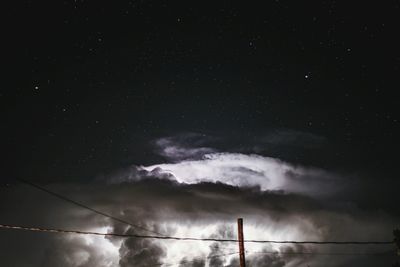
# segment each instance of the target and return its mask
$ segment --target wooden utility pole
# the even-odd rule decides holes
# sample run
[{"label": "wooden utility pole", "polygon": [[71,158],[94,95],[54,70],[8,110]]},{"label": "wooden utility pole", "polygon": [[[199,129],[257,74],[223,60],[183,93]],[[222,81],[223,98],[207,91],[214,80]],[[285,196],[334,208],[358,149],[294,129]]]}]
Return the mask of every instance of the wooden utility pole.
[{"label": "wooden utility pole", "polygon": [[244,267],[246,266],[245,261],[245,255],[244,244],[243,227],[243,220],[242,218],[238,218],[237,223],[238,221],[238,242],[239,246],[240,262],[240,267]]}]

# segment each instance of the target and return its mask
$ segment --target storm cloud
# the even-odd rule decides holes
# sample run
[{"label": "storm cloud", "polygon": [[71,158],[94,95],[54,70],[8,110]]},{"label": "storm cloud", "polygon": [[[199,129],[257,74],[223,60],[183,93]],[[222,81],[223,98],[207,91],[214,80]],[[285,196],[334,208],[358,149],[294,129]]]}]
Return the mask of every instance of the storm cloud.
[{"label": "storm cloud", "polygon": [[[112,215],[134,223],[140,228],[125,225],[53,198],[26,186],[16,184],[6,188],[0,196],[0,207],[6,223],[18,225],[26,224],[28,218],[31,226],[105,232],[150,234],[141,228],[164,235],[236,239],[236,218],[244,217],[245,239],[272,240],[312,240],[316,241],[337,240],[391,240],[391,232],[399,218],[394,214],[380,210],[360,208],[357,203],[357,182],[350,182],[355,176],[340,174],[314,167],[297,165],[274,158],[253,154],[222,152],[206,147],[175,146],[170,139],[160,139],[157,143],[174,149],[165,149],[161,152],[171,158],[171,162],[146,166],[134,165],[102,176],[87,183],[62,183],[46,184],[48,188]],[[110,266],[238,266],[237,248],[235,243],[180,241],[132,238],[109,238],[74,235],[64,235],[17,232],[6,232],[0,242],[0,250],[5,252],[4,262],[12,262],[18,266],[74,266],[79,267]],[[246,243],[247,259],[249,266],[343,266],[362,263],[366,266],[376,266],[383,263],[388,265],[394,260],[393,247],[355,246],[346,247],[346,252],[363,253],[388,253],[383,256],[368,256],[347,255],[333,261],[318,254],[344,251],[342,247],[305,245],[300,246]],[[353,198],[336,198],[344,191],[355,191]],[[34,253],[28,246],[40,243],[40,247]],[[19,203],[14,208],[10,209],[10,203]],[[24,257],[16,256],[23,251]]]}]

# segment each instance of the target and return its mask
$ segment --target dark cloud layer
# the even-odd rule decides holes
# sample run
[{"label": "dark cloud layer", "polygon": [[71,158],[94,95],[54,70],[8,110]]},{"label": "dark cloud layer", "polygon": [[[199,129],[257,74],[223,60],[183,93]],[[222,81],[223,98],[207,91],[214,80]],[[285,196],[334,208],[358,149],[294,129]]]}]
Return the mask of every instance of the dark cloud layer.
[{"label": "dark cloud layer", "polygon": [[[203,227],[217,223],[219,227],[208,234],[213,237],[228,238],[235,238],[234,222],[238,216],[244,217],[247,224],[261,231],[290,233],[286,235],[272,235],[272,238],[287,237],[324,240],[386,240],[391,239],[391,230],[398,221],[398,217],[394,217],[378,210],[368,211],[360,210],[354,205],[346,205],[346,200],[323,200],[295,193],[280,191],[264,191],[257,187],[240,187],[218,183],[203,182],[196,184],[180,184],[171,177],[159,177],[155,174],[136,170],[135,178],[111,184],[102,182],[84,185],[47,185],[52,189],[96,208],[141,225],[150,229],[172,235],[179,234],[179,226],[194,227]],[[99,243],[91,243],[79,236],[58,236],[50,234],[45,235],[16,232],[1,233],[12,240],[2,238],[0,242],[1,249],[7,256],[4,261],[16,263],[20,266],[53,266],[57,262],[57,266],[117,266],[150,266],[164,263],[169,248],[168,244],[155,240],[146,240],[130,238],[123,240],[111,240],[116,247],[118,262],[109,262],[110,255],[102,253],[103,249]],[[100,229],[108,227],[110,231],[129,233],[138,231],[76,207],[53,199],[24,186],[14,185],[1,195],[1,208],[8,223],[19,224],[26,224],[28,217],[31,225],[87,230]],[[323,259],[310,255],[296,255],[249,253],[248,258],[250,266],[295,266],[300,263],[313,265],[317,263],[326,266],[337,266],[327,258]],[[229,264],[222,258],[211,256],[224,253],[227,249],[223,244],[207,244],[209,254],[187,256],[182,252],[179,266],[204,266],[206,261],[210,266],[236,265],[237,261],[234,256]],[[300,247],[284,246],[277,248],[262,245],[258,252],[266,251],[297,252],[336,251],[342,248],[328,247]],[[360,247],[351,247],[344,250],[357,252],[386,251],[394,248]],[[15,237],[23,238],[25,244],[35,245],[40,241],[42,253],[20,245]],[[351,257],[339,258],[344,263],[358,264],[364,262],[363,257]],[[10,203],[18,203],[17,209],[9,209]],[[380,257],[389,263],[393,256]],[[25,257],[16,257],[21,251],[23,249]],[[376,260],[369,264],[364,266],[375,266]]]},{"label": "dark cloud layer", "polygon": [[[218,147],[218,138],[192,133],[156,139],[153,143],[155,150],[169,162],[147,166],[134,165],[101,175],[86,182],[58,182],[46,184],[48,188],[112,215],[134,223],[141,228],[131,227],[54,198],[26,185],[11,183],[1,189],[0,204],[2,223],[88,231],[149,234],[159,233],[167,235],[236,239],[236,218],[243,217],[245,221],[245,239],[300,240],[360,240],[392,240],[392,228],[398,226],[400,216],[392,197],[382,194],[392,190],[384,183],[376,188],[376,180],[361,173],[334,172],[320,168],[289,163],[278,159],[255,154],[220,152],[223,146]],[[138,266],[238,266],[238,260],[236,244],[218,243],[200,243],[130,238],[125,239],[72,235],[42,234],[1,230],[0,248],[3,262],[17,266],[131,267]],[[248,266],[273,266],[277,267],[308,266],[389,266],[395,257],[392,246],[353,246],[275,245],[246,243]],[[325,139],[311,134],[286,131],[268,135],[260,145],[267,144],[271,146],[301,146],[310,142],[318,146]],[[369,256],[353,255],[333,256],[323,255],[330,252],[387,253],[383,255]]]}]

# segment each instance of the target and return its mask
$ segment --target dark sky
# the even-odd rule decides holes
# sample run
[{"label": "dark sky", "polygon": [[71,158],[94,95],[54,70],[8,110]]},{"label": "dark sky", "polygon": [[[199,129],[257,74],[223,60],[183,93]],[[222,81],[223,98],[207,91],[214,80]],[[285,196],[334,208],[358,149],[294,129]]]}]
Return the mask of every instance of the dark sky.
[{"label": "dark sky", "polygon": [[[7,81],[0,90],[2,133],[3,178],[13,185],[15,177],[43,183],[71,183],[84,184],[133,165],[145,166],[184,160],[186,155],[213,151],[259,155],[280,159],[295,165],[309,166],[366,180],[365,187],[357,189],[361,202],[374,207],[372,199],[379,199],[387,205],[378,208],[399,215],[392,206],[399,198],[394,195],[398,184],[399,115],[398,98],[400,59],[399,17],[400,1],[256,1],[252,2],[216,1],[65,1],[20,1],[7,10],[5,62]],[[183,148],[183,155],[166,156],[165,147]]]}]

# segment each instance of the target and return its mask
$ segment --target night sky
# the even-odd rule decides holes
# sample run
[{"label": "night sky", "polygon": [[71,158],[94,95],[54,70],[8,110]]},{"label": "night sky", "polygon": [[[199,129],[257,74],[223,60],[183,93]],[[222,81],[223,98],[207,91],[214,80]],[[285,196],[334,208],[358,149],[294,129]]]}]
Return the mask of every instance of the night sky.
[{"label": "night sky", "polygon": [[[265,221],[282,223],[274,226],[274,234],[284,228],[289,235],[254,236],[266,239],[367,239],[392,240],[392,229],[400,224],[398,166],[399,136],[400,38],[400,1],[258,1],[237,3],[233,1],[65,1],[20,1],[6,11],[7,50],[3,50],[6,81],[0,89],[0,102],[2,129],[2,180],[0,192],[0,222],[16,225],[92,230],[107,227],[115,232],[133,231],[107,219],[62,202],[19,183],[17,179],[29,180],[97,208],[168,234],[195,236],[197,227],[218,225],[215,236],[235,235],[235,219],[241,216],[255,227],[249,233],[266,230],[256,228]],[[184,255],[173,254],[164,243],[112,240],[106,244],[116,251],[99,255],[103,249],[73,236],[18,232],[0,229],[0,255],[8,266],[149,266],[179,261],[181,266],[237,266],[237,256],[223,261],[206,259],[216,251],[209,243],[201,255],[185,256],[199,259],[191,264],[182,262]],[[249,266],[390,266],[394,259],[391,255],[383,257],[316,257],[250,256]],[[303,248],[269,247],[264,249],[278,251],[319,251],[319,247]],[[325,252],[361,252],[360,248],[325,247]],[[362,252],[390,251],[394,247],[367,247]],[[148,247],[152,257],[134,253]],[[76,256],[83,250],[89,257]]]}]

